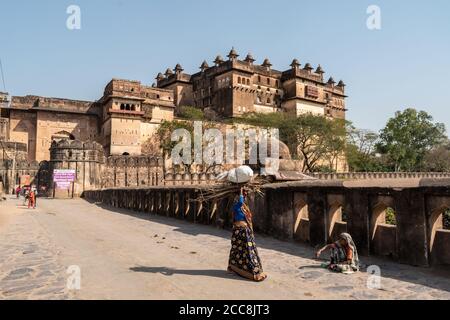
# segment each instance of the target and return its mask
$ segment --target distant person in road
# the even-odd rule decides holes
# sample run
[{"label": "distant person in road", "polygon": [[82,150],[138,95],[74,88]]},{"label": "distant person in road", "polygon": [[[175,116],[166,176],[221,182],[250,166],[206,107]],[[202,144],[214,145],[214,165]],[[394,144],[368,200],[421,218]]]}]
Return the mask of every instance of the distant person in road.
[{"label": "distant person in road", "polygon": [[37,204],[37,200],[38,194],[37,187],[33,185],[31,189],[33,191],[34,195],[34,208],[35,208]]},{"label": "distant person in road", "polygon": [[36,207],[36,195],[34,190],[32,188],[29,193],[28,208],[32,207],[34,210]]},{"label": "distant person in road", "polygon": [[16,197],[19,198],[20,197],[21,189],[20,185],[16,188],[15,193],[16,191]]},{"label": "distant person in road", "polygon": [[316,258],[319,258],[322,252],[326,250],[330,250],[330,262],[324,265],[326,267],[331,270],[336,272],[347,273],[353,273],[359,270],[359,259],[356,246],[350,234],[346,233],[342,233],[337,241],[331,244],[325,246],[316,252]]},{"label": "distant person in road", "polygon": [[23,205],[26,206],[28,201],[29,201],[29,190],[30,192],[29,188],[24,186],[22,189],[24,191],[22,191],[24,199],[23,201]]},{"label": "distant person in road", "polygon": [[248,193],[244,190],[242,188],[239,197],[233,207],[234,222],[233,224],[231,244],[232,248],[230,250],[228,272],[234,272],[239,275],[254,281],[262,281],[268,277],[263,271],[262,265],[256,246],[254,238],[252,220],[252,214],[245,201]]}]

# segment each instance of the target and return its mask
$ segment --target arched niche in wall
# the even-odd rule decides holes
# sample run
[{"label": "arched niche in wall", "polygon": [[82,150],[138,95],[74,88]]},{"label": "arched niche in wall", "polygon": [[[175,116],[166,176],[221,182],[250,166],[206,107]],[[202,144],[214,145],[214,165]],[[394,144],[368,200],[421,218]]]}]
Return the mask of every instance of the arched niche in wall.
[{"label": "arched niche in wall", "polygon": [[450,252],[448,244],[450,241],[450,197],[438,196],[427,196],[428,217],[427,221],[428,229],[429,253],[432,260],[433,264],[450,264]]},{"label": "arched niche in wall", "polygon": [[309,242],[310,238],[310,233],[309,226],[310,228],[309,215],[307,201],[307,195],[304,193],[294,193],[294,222],[293,239],[304,242]]},{"label": "arched niche in wall", "polygon": [[376,196],[373,200],[374,205],[371,207],[370,222],[370,247],[371,253],[383,256],[396,257],[397,255],[397,238],[396,213],[393,198],[390,196]]},{"label": "arched niche in wall", "polygon": [[327,204],[328,202],[327,211],[327,230],[328,234],[327,235],[330,242],[336,241],[340,233],[347,231],[347,224],[344,220],[345,215],[343,212],[344,204],[345,198],[344,200],[344,195],[340,194],[329,194],[327,197]]},{"label": "arched niche in wall", "polygon": [[51,137],[52,141],[55,140],[60,140],[64,139],[69,140],[75,140],[75,136],[69,132],[68,132],[64,130],[62,131],[60,131],[53,134],[52,135]]}]

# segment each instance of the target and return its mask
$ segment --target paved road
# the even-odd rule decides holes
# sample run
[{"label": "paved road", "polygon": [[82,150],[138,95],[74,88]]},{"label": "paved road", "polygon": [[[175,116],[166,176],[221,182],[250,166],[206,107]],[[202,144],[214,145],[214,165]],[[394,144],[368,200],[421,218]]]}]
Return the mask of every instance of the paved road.
[{"label": "paved road", "polygon": [[[108,209],[80,200],[62,200],[40,199],[36,210],[23,208],[17,200],[12,198],[0,204],[0,299],[237,299],[340,299],[450,299],[450,274],[439,271],[401,265],[382,260],[363,258],[363,263],[380,265],[382,274],[381,289],[367,289],[367,272],[350,275],[334,274],[320,268],[320,261],[312,259],[313,251],[311,247],[276,240],[257,235],[257,242],[265,270],[270,277],[263,283],[254,283],[225,272],[229,250],[229,232],[208,226],[199,225],[168,218],[137,214],[124,210]],[[67,268],[74,265],[79,266],[81,273],[81,290],[75,290],[67,288]]]}]

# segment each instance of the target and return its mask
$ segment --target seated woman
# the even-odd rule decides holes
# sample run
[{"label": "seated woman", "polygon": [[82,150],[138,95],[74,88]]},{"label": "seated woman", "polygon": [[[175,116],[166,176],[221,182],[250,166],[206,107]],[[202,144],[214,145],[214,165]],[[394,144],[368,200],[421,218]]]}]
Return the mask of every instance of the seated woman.
[{"label": "seated woman", "polygon": [[330,262],[325,266],[329,269],[336,272],[348,273],[352,273],[359,270],[359,260],[357,250],[352,238],[349,233],[342,233],[337,241],[331,244],[325,246],[316,252],[316,257],[319,258],[322,252],[326,250],[330,250]]},{"label": "seated woman", "polygon": [[230,251],[228,271],[237,273],[239,275],[254,281],[262,281],[266,279],[266,274],[264,274],[260,258],[256,246],[254,238],[252,222],[252,214],[245,202],[245,200],[247,193],[241,189],[241,192],[239,198],[234,205],[233,208],[234,221],[233,226],[231,243],[232,247]]}]

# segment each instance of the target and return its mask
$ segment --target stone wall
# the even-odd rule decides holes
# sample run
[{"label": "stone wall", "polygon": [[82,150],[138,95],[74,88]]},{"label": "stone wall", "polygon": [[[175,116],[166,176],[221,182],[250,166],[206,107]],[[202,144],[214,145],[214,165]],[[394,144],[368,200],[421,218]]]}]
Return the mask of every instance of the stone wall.
[{"label": "stone wall", "polygon": [[429,178],[450,178],[450,172],[339,172],[337,173],[308,173],[308,175],[323,180],[349,179],[406,179]]},{"label": "stone wall", "polygon": [[29,175],[33,178],[39,170],[39,163],[35,162],[27,162],[27,147],[25,144],[13,142],[0,141],[0,183],[5,193],[12,193],[16,186],[16,185],[20,183],[20,178],[24,175]]},{"label": "stone wall", "polygon": [[[402,263],[419,266],[449,264],[450,232],[442,228],[442,215],[445,209],[450,207],[450,179],[445,180],[421,179],[415,186],[399,187],[390,187],[369,183],[364,187],[342,181],[323,182],[319,181],[268,184],[264,189],[265,197],[249,195],[249,204],[254,214],[254,230],[280,239],[307,242],[316,247],[336,240],[336,236],[341,232],[346,231],[352,235],[361,255],[386,255],[391,259]],[[167,187],[131,188],[118,188],[86,191],[83,196],[88,200],[102,203],[106,205],[181,219],[193,222],[228,228],[232,225],[231,207],[233,203],[232,197],[215,202],[200,202],[194,201],[203,187],[199,186],[165,186]],[[396,214],[396,225],[386,226],[384,222],[376,218],[389,206],[393,206]]]},{"label": "stone wall", "polygon": [[[53,141],[50,150],[50,160],[46,169],[49,174],[47,177],[48,188],[54,196],[61,197],[66,197],[79,196],[84,190],[97,189],[101,188],[102,182],[102,173],[105,160],[102,146],[98,143],[94,142],[84,142],[77,140],[63,140],[59,141]],[[52,175],[55,169],[68,169],[75,170],[76,178],[70,190],[58,190],[52,180]]]},{"label": "stone wall", "polygon": [[158,157],[144,156],[112,156],[107,159],[103,172],[101,185],[103,188],[118,187],[132,187],[149,186],[162,185],[164,180],[163,163],[162,159]]}]

